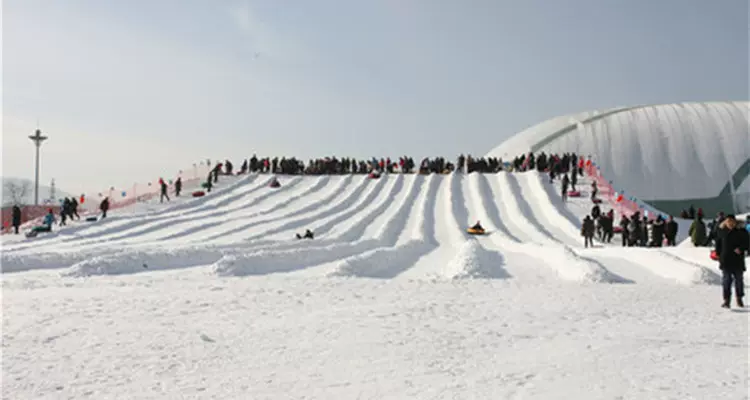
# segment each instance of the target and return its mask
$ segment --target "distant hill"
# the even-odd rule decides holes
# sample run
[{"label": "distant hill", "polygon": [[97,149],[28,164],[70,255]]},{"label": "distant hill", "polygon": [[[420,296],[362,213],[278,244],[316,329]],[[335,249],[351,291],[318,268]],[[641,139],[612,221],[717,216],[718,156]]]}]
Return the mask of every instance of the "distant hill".
[{"label": "distant hill", "polygon": [[[28,179],[8,177],[2,177],[2,207],[13,205],[17,201],[24,205],[32,204],[34,200],[34,182]],[[40,184],[39,189],[39,200],[40,204],[49,204],[51,189],[48,185],[44,185]],[[74,195],[57,188],[55,190],[55,197],[58,199],[65,197],[73,197]],[[9,190],[12,186],[16,188],[14,191],[21,191],[16,194]],[[25,194],[21,196],[23,193],[25,186]],[[53,203],[57,204],[57,199]]]}]

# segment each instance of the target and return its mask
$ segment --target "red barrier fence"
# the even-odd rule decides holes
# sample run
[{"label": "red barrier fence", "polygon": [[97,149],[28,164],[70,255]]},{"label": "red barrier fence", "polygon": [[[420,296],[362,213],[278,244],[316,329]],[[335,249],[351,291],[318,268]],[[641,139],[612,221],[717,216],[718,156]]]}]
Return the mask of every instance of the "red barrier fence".
[{"label": "red barrier fence", "polygon": [[[124,188],[110,187],[107,191],[96,193],[86,193],[78,198],[79,204],[78,212],[81,216],[91,213],[99,213],[99,205],[106,195],[110,200],[110,210],[130,206],[140,202],[147,201],[159,196],[161,191],[158,177],[152,182],[137,184]],[[205,181],[211,168],[204,160],[178,172],[174,179],[182,178],[183,187],[200,182]],[[49,209],[53,210],[56,219],[60,219],[61,204],[56,205],[22,206],[21,226],[38,219],[40,224],[42,218],[47,214]],[[8,233],[13,231],[12,224],[12,206],[2,208],[2,233]],[[169,183],[169,194],[174,193],[174,186],[171,177],[165,175],[163,179]]]},{"label": "red barrier fence", "polygon": [[[56,218],[59,218],[60,208],[59,206],[25,206],[21,208],[21,225],[33,220],[43,218],[48,213],[49,209],[52,209]],[[2,207],[2,233],[13,232],[12,219],[12,211],[13,207]]]},{"label": "red barrier fence", "polygon": [[174,182],[178,177],[182,178],[183,187],[199,182],[205,181],[211,168],[206,162],[199,162],[190,167],[180,171],[173,177],[165,175],[161,177],[156,177],[153,182],[139,183],[124,187],[111,187],[104,191],[96,193],[86,193],[78,199],[80,207],[91,212],[98,213],[101,201],[108,196],[110,203],[110,210],[117,209],[133,205],[139,202],[147,201],[160,196],[161,190],[159,179],[161,178],[168,182],[170,196],[174,191]]},{"label": "red barrier fence", "polygon": [[[632,216],[635,212],[639,212],[641,216],[644,216],[644,208],[640,206],[635,198],[626,194],[624,190],[617,191],[613,186],[612,182],[603,177],[599,168],[591,160],[587,160],[584,169],[584,173],[590,177],[592,181],[597,183],[598,194],[597,197],[610,204],[618,216]],[[649,219],[653,219],[654,215],[649,215]]]}]

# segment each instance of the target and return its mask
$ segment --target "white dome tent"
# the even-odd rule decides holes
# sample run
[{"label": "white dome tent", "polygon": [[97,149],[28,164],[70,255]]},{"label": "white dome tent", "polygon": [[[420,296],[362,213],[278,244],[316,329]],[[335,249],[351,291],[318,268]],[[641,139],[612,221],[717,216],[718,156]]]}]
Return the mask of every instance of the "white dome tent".
[{"label": "white dome tent", "polygon": [[517,134],[489,152],[487,156],[510,158],[529,152],[545,152],[552,153],[575,152],[592,158],[606,178],[635,197],[661,211],[676,214],[692,205],[696,208],[702,208],[707,215],[720,211],[742,213],[750,211],[750,133],[749,125],[750,102],[706,102],[624,107],[557,117],[531,127]]}]

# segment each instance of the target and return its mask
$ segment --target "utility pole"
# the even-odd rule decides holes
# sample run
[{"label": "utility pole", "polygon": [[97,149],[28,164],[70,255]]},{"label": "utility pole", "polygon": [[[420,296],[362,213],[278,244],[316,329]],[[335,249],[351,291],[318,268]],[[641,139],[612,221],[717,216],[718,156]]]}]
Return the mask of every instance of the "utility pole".
[{"label": "utility pole", "polygon": [[37,129],[34,135],[28,137],[35,143],[36,149],[36,157],[35,180],[34,205],[39,205],[38,199],[39,189],[39,176],[40,154],[40,149],[42,142],[49,138],[46,136],[42,136],[41,130]]}]

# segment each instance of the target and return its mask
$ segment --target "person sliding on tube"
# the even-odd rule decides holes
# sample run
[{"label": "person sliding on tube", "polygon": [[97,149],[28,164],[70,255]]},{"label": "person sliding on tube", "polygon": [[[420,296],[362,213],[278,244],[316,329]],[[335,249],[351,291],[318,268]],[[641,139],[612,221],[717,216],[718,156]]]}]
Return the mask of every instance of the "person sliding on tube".
[{"label": "person sliding on tube", "polygon": [[471,227],[472,230],[479,231],[484,231],[484,229],[481,225],[479,221],[477,221],[475,225]]},{"label": "person sliding on tube", "polygon": [[297,239],[313,239],[314,237],[314,236],[313,232],[308,229],[307,229],[304,236],[301,236],[301,235],[297,233],[296,235]]}]

